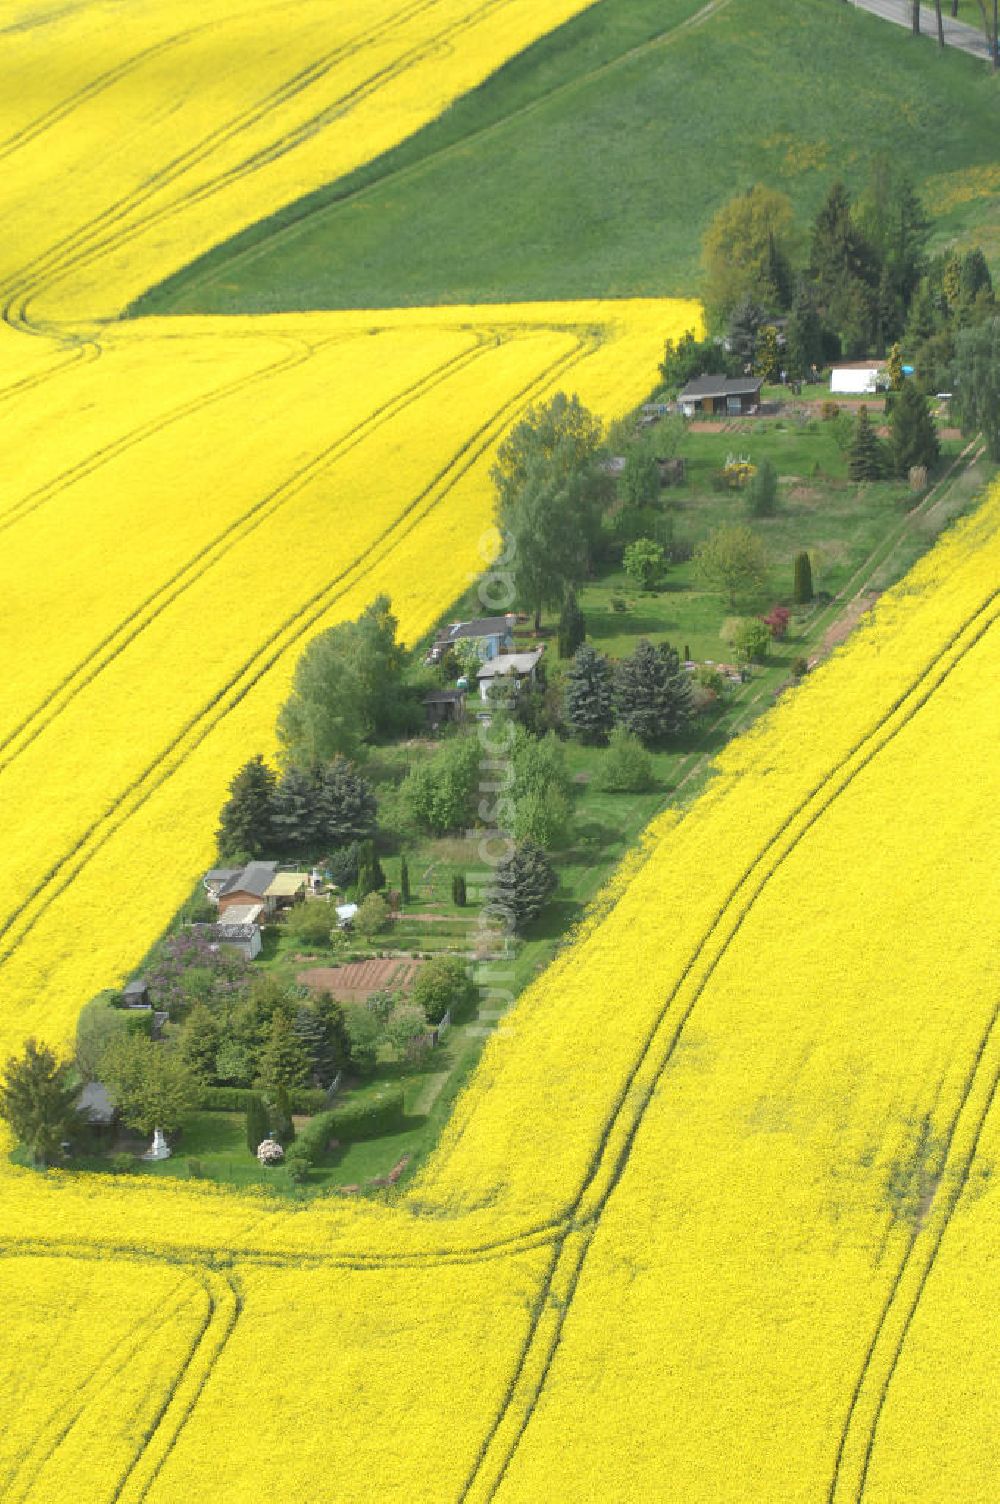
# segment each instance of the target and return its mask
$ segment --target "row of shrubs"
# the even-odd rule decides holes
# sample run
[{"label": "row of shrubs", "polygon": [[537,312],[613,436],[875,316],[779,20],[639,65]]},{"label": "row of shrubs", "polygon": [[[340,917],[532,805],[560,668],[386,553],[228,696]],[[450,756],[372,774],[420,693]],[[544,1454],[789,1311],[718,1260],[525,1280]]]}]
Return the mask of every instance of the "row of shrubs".
[{"label": "row of shrubs", "polygon": [[[245,1112],[257,1093],[251,1088],[231,1086],[216,1086],[206,1085],[201,1090],[198,1105],[202,1110],[224,1112]],[[327,1094],[322,1088],[292,1087],[288,1094],[290,1108],[292,1112],[305,1115],[312,1115],[320,1112],[326,1104]]]},{"label": "row of shrubs", "polygon": [[299,1132],[295,1141],[296,1149],[314,1163],[320,1158],[330,1141],[335,1139],[341,1142],[358,1142],[378,1137],[399,1129],[403,1119],[403,1089],[392,1084],[358,1102],[350,1102],[318,1113]]}]

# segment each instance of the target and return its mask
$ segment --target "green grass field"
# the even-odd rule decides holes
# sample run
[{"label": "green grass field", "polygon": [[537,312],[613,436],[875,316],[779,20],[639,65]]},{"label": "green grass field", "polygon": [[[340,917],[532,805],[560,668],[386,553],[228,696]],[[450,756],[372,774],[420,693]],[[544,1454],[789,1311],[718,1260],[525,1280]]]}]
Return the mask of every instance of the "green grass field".
[{"label": "green grass field", "polygon": [[1000,211],[997,206],[995,128],[999,84],[978,61],[954,52],[939,55],[933,43],[830,0],[641,0],[605,0],[523,53],[398,149],[254,226],[142,297],[133,312],[226,312],[696,293],[700,234],[720,203],[758,179],[788,191],[803,218],[812,214],[836,174],[858,188],[877,152],[905,163],[938,223],[938,243],[978,241],[1000,263]]}]

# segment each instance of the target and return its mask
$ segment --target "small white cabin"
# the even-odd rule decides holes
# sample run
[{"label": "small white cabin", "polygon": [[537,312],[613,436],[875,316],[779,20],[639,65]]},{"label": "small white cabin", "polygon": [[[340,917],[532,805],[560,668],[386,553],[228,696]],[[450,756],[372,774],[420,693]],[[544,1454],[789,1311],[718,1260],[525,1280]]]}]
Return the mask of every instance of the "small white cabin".
[{"label": "small white cabin", "polygon": [[850,395],[873,395],[885,386],[886,361],[872,360],[841,364],[831,367],[830,388],[831,394]]}]

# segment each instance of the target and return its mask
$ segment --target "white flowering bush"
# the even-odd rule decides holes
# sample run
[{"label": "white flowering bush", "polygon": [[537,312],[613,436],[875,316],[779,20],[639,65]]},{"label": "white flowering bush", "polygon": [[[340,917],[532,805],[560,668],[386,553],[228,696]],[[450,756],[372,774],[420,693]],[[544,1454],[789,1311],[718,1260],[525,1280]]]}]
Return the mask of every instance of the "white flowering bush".
[{"label": "white flowering bush", "polygon": [[262,1166],[269,1166],[280,1164],[284,1158],[284,1151],[280,1143],[276,1139],[267,1138],[260,1143],[257,1149],[257,1157]]}]

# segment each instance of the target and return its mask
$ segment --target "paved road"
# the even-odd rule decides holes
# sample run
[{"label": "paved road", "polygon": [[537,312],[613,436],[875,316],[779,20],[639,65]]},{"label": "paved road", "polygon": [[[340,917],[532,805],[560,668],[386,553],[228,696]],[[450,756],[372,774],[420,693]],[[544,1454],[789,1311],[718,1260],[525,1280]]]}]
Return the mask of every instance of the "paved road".
[{"label": "paved road", "polygon": [[[945,45],[957,48],[988,62],[991,58],[983,32],[944,13],[943,20]],[[909,0],[851,0],[856,6],[895,24],[910,29],[912,22],[912,9]],[[920,22],[922,32],[936,43],[937,35],[936,16],[933,6],[920,5]],[[942,0],[942,9],[947,12],[949,0]]]}]

